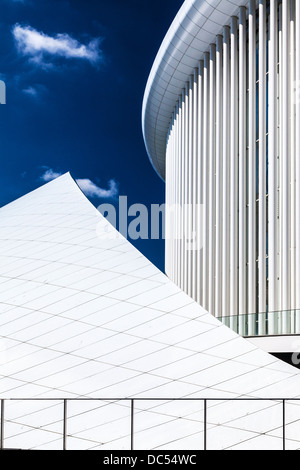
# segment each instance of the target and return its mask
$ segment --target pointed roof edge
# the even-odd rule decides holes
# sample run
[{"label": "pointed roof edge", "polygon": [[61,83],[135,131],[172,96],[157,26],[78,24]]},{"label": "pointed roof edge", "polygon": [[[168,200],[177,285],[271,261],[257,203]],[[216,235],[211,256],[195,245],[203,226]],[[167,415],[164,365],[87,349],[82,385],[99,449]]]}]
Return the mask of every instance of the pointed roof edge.
[{"label": "pointed roof edge", "polygon": [[100,216],[101,216],[100,212],[98,210],[89,199],[83,191],[78,184],[76,180],[72,175],[70,171],[68,171],[49,181],[44,182],[40,185],[34,189],[8,203],[1,207],[0,206],[0,211],[8,207],[9,206],[17,203],[24,198],[26,198],[31,195],[45,187],[56,183],[58,180],[67,179],[74,184],[74,188],[77,188],[78,192],[78,194],[81,194],[90,205],[98,214]]}]

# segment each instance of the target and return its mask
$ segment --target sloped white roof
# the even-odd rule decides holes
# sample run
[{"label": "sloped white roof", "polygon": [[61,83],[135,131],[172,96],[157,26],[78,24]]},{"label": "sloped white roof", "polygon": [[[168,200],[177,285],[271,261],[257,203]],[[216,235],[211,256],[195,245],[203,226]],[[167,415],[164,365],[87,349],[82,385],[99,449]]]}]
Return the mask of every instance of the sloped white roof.
[{"label": "sloped white roof", "polygon": [[[237,335],[204,310],[176,286],[124,238],[107,239],[105,219],[87,199],[68,173],[35,191],[0,209],[0,399],[31,398],[50,400],[42,402],[9,402],[4,406],[8,429],[5,433],[5,441],[10,448],[30,442],[29,447],[61,446],[61,404],[50,399],[67,398],[91,398],[105,401],[73,401],[69,403],[68,446],[73,447],[120,448],[129,446],[130,402],[119,399],[135,398],[135,432],[136,446],[152,448],[163,445],[176,448],[192,448],[201,442],[204,403],[195,401],[172,402],[176,398],[205,398],[224,399],[237,397],[266,398],[292,398],[300,395],[300,374],[298,370],[265,353]],[[272,446],[281,445],[282,425],[281,402],[212,402],[209,411],[210,436],[219,445],[230,447],[257,439]],[[47,421],[44,433],[37,429],[39,421]],[[293,436],[291,445],[300,446]],[[250,406],[251,424],[247,417]],[[271,411],[271,419],[265,418]]]}]

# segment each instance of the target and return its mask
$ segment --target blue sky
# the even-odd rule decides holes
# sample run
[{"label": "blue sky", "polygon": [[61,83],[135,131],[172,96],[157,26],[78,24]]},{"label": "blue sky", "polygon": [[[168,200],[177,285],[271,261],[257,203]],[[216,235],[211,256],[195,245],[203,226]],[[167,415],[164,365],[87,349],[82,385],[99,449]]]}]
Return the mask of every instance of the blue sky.
[{"label": "blue sky", "polygon": [[[178,0],[37,0],[0,0],[1,9],[0,20],[0,78],[5,81],[7,89],[7,104],[0,107],[1,138],[0,206],[5,204],[40,186],[43,182],[69,170],[73,177],[80,180],[91,201],[97,206],[101,203],[116,200],[120,194],[128,196],[128,204],[141,203],[147,205],[164,202],[164,185],[153,169],[148,159],[143,141],[141,127],[141,109],[144,90],[153,61],[163,38],[175,15],[183,2]],[[134,244],[154,263],[163,271],[164,263],[164,244],[162,240],[137,240]]]}]

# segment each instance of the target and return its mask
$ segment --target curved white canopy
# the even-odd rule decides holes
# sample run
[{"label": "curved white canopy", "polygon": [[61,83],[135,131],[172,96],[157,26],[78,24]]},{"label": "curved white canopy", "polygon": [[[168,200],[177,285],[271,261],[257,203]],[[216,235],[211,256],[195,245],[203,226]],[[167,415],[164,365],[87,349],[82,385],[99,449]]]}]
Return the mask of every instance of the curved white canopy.
[{"label": "curved white canopy", "polygon": [[144,96],[142,114],[142,125],[145,144],[150,160],[158,174],[164,179],[165,175],[165,160],[166,140],[171,117],[177,101],[189,77],[202,58],[204,53],[208,51],[210,44],[215,42],[217,35],[222,33],[223,26],[229,25],[231,16],[237,15],[240,7],[249,3],[245,0],[186,0],[183,4],[172,24],[160,48],[149,76]]}]

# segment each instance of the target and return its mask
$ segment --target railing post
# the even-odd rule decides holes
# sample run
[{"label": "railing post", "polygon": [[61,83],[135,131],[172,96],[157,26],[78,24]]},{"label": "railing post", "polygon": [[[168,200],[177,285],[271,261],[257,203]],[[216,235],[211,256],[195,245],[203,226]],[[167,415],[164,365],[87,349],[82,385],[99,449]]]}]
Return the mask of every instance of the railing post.
[{"label": "railing post", "polygon": [[132,399],[131,402],[131,451],[135,450],[134,449],[134,399]]},{"label": "railing post", "polygon": [[68,400],[64,399],[63,404],[63,450],[67,450],[67,401]]},{"label": "railing post", "polygon": [[204,399],[204,449],[206,452],[207,448],[207,399]]},{"label": "railing post", "polygon": [[4,399],[1,399],[1,419],[0,436],[0,449],[3,450],[4,448]]},{"label": "railing post", "polygon": [[286,433],[285,424],[286,418],[285,413],[286,415],[285,410],[285,399],[283,399],[283,429],[283,451],[287,450],[286,449]]}]

